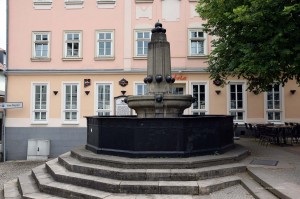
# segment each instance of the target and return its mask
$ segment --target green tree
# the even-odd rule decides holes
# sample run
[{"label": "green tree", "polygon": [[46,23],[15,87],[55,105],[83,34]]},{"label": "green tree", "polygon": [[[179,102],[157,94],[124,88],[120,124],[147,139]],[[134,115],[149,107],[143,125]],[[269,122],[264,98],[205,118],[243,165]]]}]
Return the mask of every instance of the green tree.
[{"label": "green tree", "polygon": [[212,52],[209,56],[208,67],[212,79],[219,79],[224,85],[228,77],[236,76],[248,80],[248,90],[261,92],[267,90],[269,85],[274,83],[283,85],[293,78],[300,86],[300,4],[299,0],[200,0],[196,8],[201,18],[208,20],[203,29],[210,34],[216,36],[212,43],[213,48]]}]

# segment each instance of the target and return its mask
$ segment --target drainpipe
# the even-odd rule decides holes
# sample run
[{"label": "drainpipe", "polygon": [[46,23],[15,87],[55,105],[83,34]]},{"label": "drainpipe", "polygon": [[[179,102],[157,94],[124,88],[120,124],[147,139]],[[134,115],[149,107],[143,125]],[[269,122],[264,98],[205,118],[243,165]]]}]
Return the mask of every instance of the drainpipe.
[{"label": "drainpipe", "polygon": [[[5,84],[5,97],[4,102],[7,102],[7,96],[8,80],[7,76],[8,64],[9,61],[8,57],[9,53],[8,46],[8,26],[9,18],[8,20],[9,12],[9,8],[8,10],[9,4],[9,0],[6,0],[6,66],[4,70]],[[5,127],[6,121],[6,109],[4,109],[3,112],[3,121],[2,130],[3,136],[2,134],[3,148],[3,162],[7,161],[6,160],[6,125]]]}]

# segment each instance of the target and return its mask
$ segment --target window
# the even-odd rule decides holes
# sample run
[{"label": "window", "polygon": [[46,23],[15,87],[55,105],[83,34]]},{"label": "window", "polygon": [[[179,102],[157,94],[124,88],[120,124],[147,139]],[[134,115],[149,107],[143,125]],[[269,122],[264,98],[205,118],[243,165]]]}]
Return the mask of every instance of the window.
[{"label": "window", "polygon": [[148,43],[150,42],[151,38],[151,32],[147,30],[148,31],[144,31],[140,30],[138,32],[137,30],[135,34],[136,42],[136,56],[139,57],[147,57],[148,49]]},{"label": "window", "polygon": [[99,58],[113,58],[114,56],[114,32],[112,31],[99,31],[96,33],[97,49],[96,51],[97,53],[96,57]]},{"label": "window", "polygon": [[64,58],[67,59],[82,59],[81,56],[81,37],[81,32],[65,32],[65,41],[64,54]]},{"label": "window", "polygon": [[176,95],[184,95],[186,93],[185,90],[186,84],[174,83],[176,84],[172,84],[170,87],[170,93]]},{"label": "window", "polygon": [[104,9],[110,8],[110,9],[115,7],[116,5],[116,0],[96,0],[97,6],[99,8],[106,8]]},{"label": "window", "polygon": [[137,83],[136,86],[136,95],[146,95],[148,93],[148,89],[147,84],[139,83]]},{"label": "window", "polygon": [[65,7],[68,9],[74,9],[83,8],[83,6],[84,0],[65,0]]},{"label": "window", "polygon": [[266,93],[267,97],[267,120],[270,121],[281,121],[282,119],[282,115],[281,117],[282,112],[281,97],[282,99],[281,86],[279,85],[273,85],[272,87],[271,85]]},{"label": "window", "polygon": [[195,115],[205,115],[207,111],[208,106],[207,103],[207,84],[203,83],[195,83],[193,84],[192,85],[192,94],[194,99],[195,97],[195,101],[192,105],[192,114]]},{"label": "window", "polygon": [[34,9],[51,9],[52,7],[52,0],[33,0],[33,5]]},{"label": "window", "polygon": [[63,114],[64,122],[69,122],[73,123],[74,122],[78,122],[79,110],[79,84],[75,83],[65,83],[64,86],[64,101]]},{"label": "window", "polygon": [[45,82],[45,84],[41,84],[38,83],[34,84],[33,85],[33,95],[34,93],[33,100],[33,122],[47,122],[48,116],[48,86]]},{"label": "window", "polygon": [[245,111],[244,102],[244,92],[243,83],[233,83],[229,84],[229,111],[230,115],[234,116],[234,121],[244,121],[244,115]]},{"label": "window", "polygon": [[153,3],[153,0],[135,0],[136,3]]},{"label": "window", "polygon": [[206,34],[205,34],[203,30],[196,29],[194,30],[189,30],[189,56],[203,56],[207,54]]},{"label": "window", "polygon": [[112,112],[112,86],[113,85],[104,83],[100,83],[96,85],[96,111],[98,116],[107,116],[111,114]]},{"label": "window", "polygon": [[32,60],[46,60],[44,61],[50,60],[50,39],[50,33],[48,32],[33,32],[33,51]]},{"label": "window", "polygon": [[180,86],[173,86],[171,90],[171,93],[174,95],[183,95],[184,93],[184,87]]}]

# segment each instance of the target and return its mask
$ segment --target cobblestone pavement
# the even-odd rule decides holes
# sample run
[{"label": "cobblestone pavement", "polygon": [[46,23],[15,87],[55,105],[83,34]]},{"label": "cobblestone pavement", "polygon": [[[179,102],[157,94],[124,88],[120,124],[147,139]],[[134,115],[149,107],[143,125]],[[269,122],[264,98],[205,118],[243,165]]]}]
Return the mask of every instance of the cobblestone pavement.
[{"label": "cobblestone pavement", "polygon": [[44,163],[46,162],[44,161],[9,161],[5,162],[0,162],[0,199],[3,199],[3,186],[5,182],[12,180],[16,178],[21,174],[32,171],[31,170],[31,169]]}]

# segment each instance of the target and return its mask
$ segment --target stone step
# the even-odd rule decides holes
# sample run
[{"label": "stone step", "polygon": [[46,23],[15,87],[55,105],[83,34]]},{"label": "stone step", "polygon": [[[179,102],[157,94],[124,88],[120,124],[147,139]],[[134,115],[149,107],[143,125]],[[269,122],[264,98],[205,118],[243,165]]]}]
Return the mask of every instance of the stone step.
[{"label": "stone step", "polygon": [[238,173],[240,174],[236,174],[241,178],[241,184],[250,194],[256,198],[261,199],[278,199],[278,197],[277,197],[267,190],[260,184],[251,177],[251,176],[246,173]]},{"label": "stone step", "polygon": [[4,184],[4,190],[3,188],[4,194],[4,199],[20,199],[22,198],[20,193],[18,189],[18,180],[16,179],[9,181]]},{"label": "stone step", "polygon": [[18,178],[18,184],[20,192],[21,192],[22,198],[27,199],[38,199],[45,198],[58,199],[62,197],[59,197],[44,193],[40,192],[35,180],[33,178],[30,172],[26,174],[20,175]]},{"label": "stone step", "polygon": [[55,181],[52,176],[48,173],[47,172],[45,165],[42,165],[32,169],[32,174],[37,183],[41,192],[42,191],[45,193],[54,194],[60,197],[67,198],[80,198],[99,199],[103,199],[113,194],[110,193],[101,191],[90,188],[81,187],[81,186],[72,185]]},{"label": "stone step", "polygon": [[[266,189],[279,198],[289,199],[292,198],[299,198],[300,196],[299,195],[300,185],[296,183],[293,183],[288,181],[284,181],[280,178],[270,178],[270,174],[265,172],[265,170],[260,168],[252,167],[248,167],[247,170],[248,174],[265,189]],[[288,189],[282,188],[284,187],[288,187]]]},{"label": "stone step", "polygon": [[56,181],[63,183],[72,184],[78,186],[87,187],[107,192],[116,193],[143,194],[189,194],[193,195],[204,194],[208,194],[211,192],[230,186],[241,183],[239,177],[232,176],[217,178],[207,180],[189,181],[134,181],[118,180],[83,174],[73,172],[69,171],[58,163],[57,159],[55,159],[46,163],[46,167],[49,172]]},{"label": "stone step", "polygon": [[142,199],[150,198],[157,199],[165,199],[169,198],[176,199],[212,199],[207,195],[200,195],[202,196],[196,195],[173,195],[151,194],[122,194],[110,193],[89,188],[63,183],[55,181],[49,173],[47,173],[45,165],[43,165],[33,169],[32,173],[34,177],[38,183],[41,190],[48,193],[54,193],[59,196],[65,198],[79,199],[83,198],[94,199]]},{"label": "stone step", "polygon": [[62,155],[58,158],[60,164],[61,164],[69,170],[73,172],[90,175],[121,180],[132,180],[155,181],[159,180],[172,181],[192,181],[201,180],[218,177],[233,175],[236,173],[245,172],[247,167],[243,164],[237,163],[215,166],[201,168],[187,169],[133,169],[119,168],[100,165],[87,163],[81,161],[70,156],[69,152]]},{"label": "stone step", "polygon": [[173,169],[196,168],[207,167],[238,162],[239,161],[250,155],[249,151],[243,147],[239,145],[235,145],[235,148],[221,155],[217,154],[211,155],[190,157],[184,158],[131,158],[98,154],[92,152],[87,150],[82,146],[71,150],[71,156],[75,157],[83,162],[102,165],[113,167],[133,169]]},{"label": "stone step", "polygon": [[27,199],[39,199],[43,198],[52,199],[58,199],[62,198],[52,195],[44,193],[41,193],[38,188],[35,181],[32,177],[31,173],[29,172],[30,173],[23,174],[18,177],[18,178],[8,182],[4,184],[4,199],[22,199],[20,198]]}]

